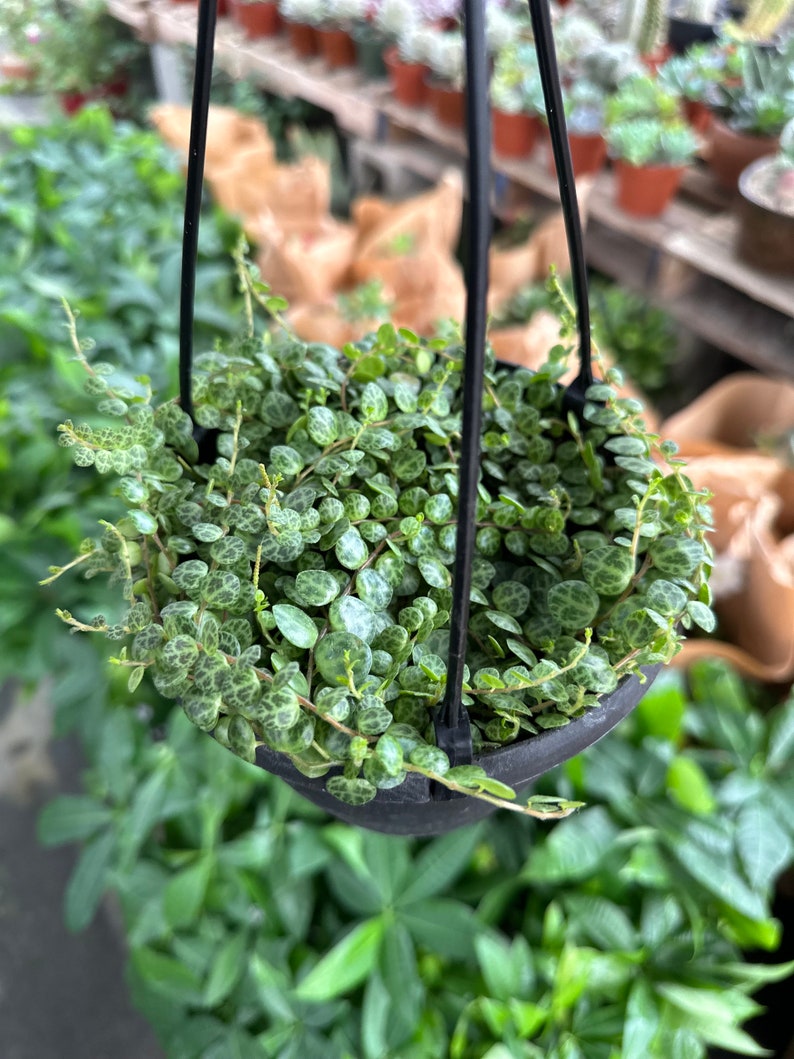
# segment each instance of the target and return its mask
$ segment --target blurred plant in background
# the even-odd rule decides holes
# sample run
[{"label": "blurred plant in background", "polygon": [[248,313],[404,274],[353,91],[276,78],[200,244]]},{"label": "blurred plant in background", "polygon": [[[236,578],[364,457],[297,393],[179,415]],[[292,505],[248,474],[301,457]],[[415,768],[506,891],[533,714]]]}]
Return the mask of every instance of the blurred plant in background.
[{"label": "blurred plant in background", "polygon": [[[155,134],[113,122],[106,110],[95,108],[51,127],[15,129],[0,172],[0,531],[5,560],[0,596],[0,630],[4,639],[0,680],[12,674],[34,680],[51,670],[59,638],[48,617],[54,604],[47,589],[34,588],[54,556],[95,530],[97,485],[75,469],[53,437],[52,426],[63,414],[80,415],[86,406],[79,369],[72,361],[61,298],[89,323],[98,356],[110,355],[132,379],[145,374],[169,390],[175,387],[178,340],[178,314],[184,183],[175,160]],[[237,294],[228,252],[238,236],[236,225],[209,209],[201,225],[195,332],[197,345],[211,348],[216,334],[235,331]],[[102,599],[105,592],[75,578],[75,600]]]}]

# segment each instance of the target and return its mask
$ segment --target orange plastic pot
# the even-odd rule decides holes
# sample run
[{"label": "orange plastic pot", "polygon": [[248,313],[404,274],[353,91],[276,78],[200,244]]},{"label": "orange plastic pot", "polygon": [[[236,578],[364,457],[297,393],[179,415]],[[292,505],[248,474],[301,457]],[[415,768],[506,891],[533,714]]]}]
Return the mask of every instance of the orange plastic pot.
[{"label": "orange plastic pot", "polygon": [[[607,146],[606,142],[601,134],[594,134],[582,135],[569,132],[568,138],[574,176],[578,177],[598,173],[602,168],[607,158]],[[552,150],[549,142],[548,149],[548,168],[553,175],[556,171]]]},{"label": "orange plastic pot", "polygon": [[494,151],[503,158],[525,158],[531,154],[536,144],[541,125],[538,116],[522,113],[514,114],[492,109],[492,139]]},{"label": "orange plastic pot", "polygon": [[465,97],[462,89],[457,89],[438,82],[430,82],[427,87],[430,106],[439,123],[449,128],[463,129],[465,125]]},{"label": "orange plastic pot", "polygon": [[615,169],[617,181],[617,200],[619,207],[627,213],[637,216],[651,218],[662,214],[675,194],[681,182],[686,166],[659,165],[655,166],[634,166],[619,158],[615,163]]},{"label": "orange plastic pot", "polygon": [[314,26],[302,23],[287,21],[285,25],[287,34],[291,48],[300,58],[309,59],[319,55],[319,45],[318,32]]},{"label": "orange plastic pot", "polygon": [[248,39],[255,39],[276,36],[279,32],[282,25],[276,0],[258,0],[258,2],[243,2],[243,0],[233,0],[231,13],[234,20],[244,31]]},{"label": "orange plastic pot", "polygon": [[400,58],[397,48],[393,46],[386,50],[384,57],[389,77],[392,93],[396,101],[408,107],[421,107],[426,104],[428,97],[428,91],[426,80],[428,72],[427,67],[422,64],[404,62]]},{"label": "orange plastic pot", "polygon": [[329,69],[337,69],[355,66],[356,62],[356,51],[354,41],[346,31],[334,28],[330,29],[317,28],[320,53]]}]

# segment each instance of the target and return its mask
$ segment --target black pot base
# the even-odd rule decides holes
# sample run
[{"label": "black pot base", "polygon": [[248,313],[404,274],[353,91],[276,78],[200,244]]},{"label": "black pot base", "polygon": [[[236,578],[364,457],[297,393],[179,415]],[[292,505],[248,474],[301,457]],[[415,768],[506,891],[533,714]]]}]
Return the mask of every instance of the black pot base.
[{"label": "black pot base", "polygon": [[[312,780],[299,772],[285,755],[261,746],[256,749],[256,764],[287,782],[296,792],[340,820],[366,829],[397,835],[430,836],[446,833],[491,815],[497,807],[475,797],[454,794],[416,774],[409,774],[399,787],[379,791],[372,801],[362,806],[351,806],[341,802],[325,790],[326,777]],[[483,756],[475,756],[474,763],[484,768],[491,777],[498,779],[520,792],[542,775],[588,748],[608,733],[633,710],[657,675],[662,666],[644,668],[645,684],[636,675],[624,679],[613,693],[602,698],[600,705],[591,709],[582,717],[563,727],[552,729]],[[338,774],[341,769],[330,770],[329,775]]]}]

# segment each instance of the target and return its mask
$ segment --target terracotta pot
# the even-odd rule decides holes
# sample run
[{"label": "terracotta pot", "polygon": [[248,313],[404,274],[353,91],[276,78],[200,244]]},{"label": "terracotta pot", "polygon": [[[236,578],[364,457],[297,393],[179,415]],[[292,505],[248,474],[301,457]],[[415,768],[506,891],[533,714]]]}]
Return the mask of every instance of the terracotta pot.
[{"label": "terracotta pot", "polygon": [[643,64],[651,73],[655,75],[659,69],[667,60],[671,54],[671,50],[668,45],[663,45],[650,53],[642,54],[640,58]]},{"label": "terracotta pot", "polygon": [[719,118],[715,117],[711,122],[709,140],[710,150],[708,159],[710,167],[717,183],[728,190],[735,191],[738,187],[739,176],[746,167],[759,158],[777,151],[779,141],[778,137],[767,137],[751,136],[735,132]]},{"label": "terracotta pot", "polygon": [[737,254],[742,260],[759,269],[780,274],[794,275],[794,215],[779,212],[756,197],[753,187],[753,180],[772,164],[769,159],[759,159],[742,172],[739,179],[740,198],[738,204],[739,228],[737,242]]},{"label": "terracotta pot", "polygon": [[465,128],[465,97],[462,89],[456,89],[442,83],[430,81],[427,86],[430,105],[439,123],[449,128],[461,129]]},{"label": "terracotta pot", "polygon": [[620,208],[633,215],[643,217],[656,217],[663,213],[679,186],[686,166],[677,166],[665,165],[636,167],[619,158],[615,163],[617,182],[617,201]]},{"label": "terracotta pot", "polygon": [[[607,143],[600,133],[584,135],[569,132],[568,138],[574,175],[576,177],[594,174],[601,170],[606,160],[607,154]],[[557,173],[552,150],[549,141],[548,146],[548,169],[553,174]]]},{"label": "terracotta pot", "polygon": [[329,69],[338,69],[354,66],[356,62],[356,56],[355,43],[347,32],[341,29],[328,29],[318,28],[317,32],[319,40],[320,53]]},{"label": "terracotta pot", "polygon": [[285,26],[291,48],[301,58],[307,59],[315,57],[319,52],[319,43],[318,32],[314,26],[290,21],[286,21]]},{"label": "terracotta pot", "polygon": [[427,67],[422,64],[404,62],[400,58],[397,48],[393,46],[386,50],[384,57],[394,98],[403,105],[411,107],[421,107],[428,101],[428,91],[426,80],[428,73]]},{"label": "terracotta pot", "polygon": [[280,32],[281,22],[278,7],[276,0],[262,0],[246,3],[239,0],[233,0],[231,12],[234,21],[242,28],[249,39],[255,39],[275,36]]},{"label": "terracotta pot", "polygon": [[696,100],[684,100],[683,105],[684,115],[691,128],[697,133],[705,134],[710,127],[713,119],[713,114],[706,104]]},{"label": "terracotta pot", "polygon": [[524,158],[530,155],[535,147],[540,129],[540,121],[537,116],[524,113],[512,114],[496,109],[492,109],[492,128],[493,150],[504,158]]}]

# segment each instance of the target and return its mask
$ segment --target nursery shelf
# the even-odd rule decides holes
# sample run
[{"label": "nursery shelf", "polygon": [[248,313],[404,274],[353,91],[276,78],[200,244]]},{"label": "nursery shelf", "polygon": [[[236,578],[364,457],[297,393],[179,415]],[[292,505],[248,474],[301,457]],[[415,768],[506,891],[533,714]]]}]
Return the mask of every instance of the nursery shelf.
[{"label": "nursery shelf", "polygon": [[[297,97],[331,112],[340,129],[349,134],[371,139],[377,134],[381,98],[387,94],[387,85],[366,80],[357,69],[328,70],[320,59],[300,60],[288,46],[285,36],[251,41],[230,18],[220,18],[217,23],[215,53],[216,62],[233,78],[252,77],[267,90],[285,97]],[[196,44],[197,8],[192,4],[177,4],[167,0],[109,0],[108,9],[114,17],[127,24],[148,41],[169,45]]]},{"label": "nursery shelf", "polygon": [[[727,210],[730,203],[702,167],[688,171],[682,191],[660,220],[640,220],[616,208],[612,174],[603,171],[587,190],[587,253],[590,264],[665,307],[689,330],[755,367],[794,376],[794,280],[765,275],[734,258],[735,220]],[[220,18],[216,35],[216,62],[233,77],[250,76],[268,90],[286,97],[299,97],[330,112],[341,130],[351,138],[351,163],[359,176],[368,169],[379,171],[384,189],[398,196],[415,190],[410,178],[434,181],[451,165],[460,165],[467,149],[463,132],[440,125],[429,109],[406,108],[393,100],[385,82],[368,81],[355,69],[331,71],[319,59],[299,60],[282,37],[250,41],[229,18]],[[558,199],[556,180],[547,162],[548,143],[541,143],[528,161],[493,157],[495,213],[506,220],[529,206],[548,210]],[[195,43],[197,6],[164,0],[108,0],[109,11],[147,41],[171,45]]]}]

